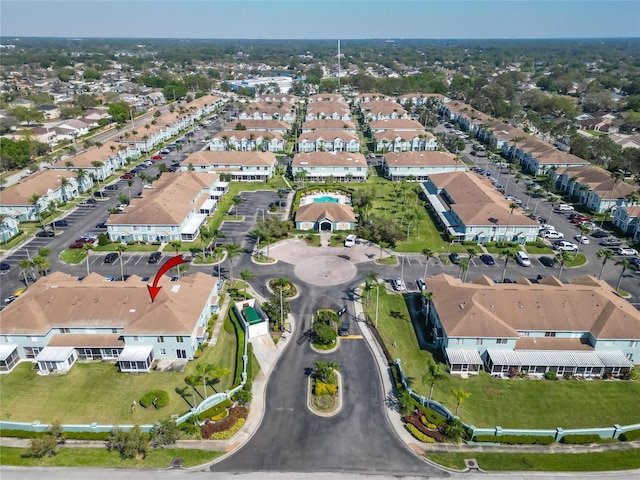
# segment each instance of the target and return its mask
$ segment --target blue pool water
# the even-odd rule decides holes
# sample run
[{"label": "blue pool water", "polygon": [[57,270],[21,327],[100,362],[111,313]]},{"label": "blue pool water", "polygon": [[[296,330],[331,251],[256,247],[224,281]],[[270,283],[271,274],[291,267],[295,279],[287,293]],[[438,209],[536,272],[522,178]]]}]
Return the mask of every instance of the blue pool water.
[{"label": "blue pool water", "polygon": [[325,196],[323,197],[314,198],[313,202],[316,203],[338,203],[338,199],[334,197]]}]

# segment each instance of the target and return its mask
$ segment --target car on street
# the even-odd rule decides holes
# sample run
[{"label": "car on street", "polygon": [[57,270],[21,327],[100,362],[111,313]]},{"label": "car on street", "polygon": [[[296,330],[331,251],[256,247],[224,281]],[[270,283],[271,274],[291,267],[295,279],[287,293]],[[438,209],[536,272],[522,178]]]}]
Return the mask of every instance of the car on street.
[{"label": "car on street", "polygon": [[349,322],[348,320],[342,322],[338,331],[339,336],[348,336],[349,334]]},{"label": "car on street", "polygon": [[150,256],[148,260],[148,263],[155,264],[153,263],[158,263],[158,262],[162,256],[161,252],[153,252]]},{"label": "car on street", "polygon": [[555,262],[554,257],[542,256],[538,259],[542,265],[546,267],[553,267]]},{"label": "car on street", "polygon": [[57,220],[51,223],[50,222],[50,226],[57,227],[64,227],[68,226],[68,224],[67,220],[61,219],[59,220]]},{"label": "car on street", "polygon": [[172,151],[167,148],[163,149],[159,152],[163,155],[169,155],[171,152]]},{"label": "car on street", "polygon": [[145,189],[152,189],[154,188],[152,184],[146,184],[142,187]]},{"label": "car on street", "polygon": [[417,280],[416,278],[416,283],[420,291],[425,291],[426,289],[426,285],[423,279],[422,278],[418,278]]},{"label": "car on street", "polygon": [[105,190],[118,190],[119,188],[117,184],[112,184],[105,186]]},{"label": "car on street", "polygon": [[119,257],[119,253],[117,252],[111,252],[106,255],[104,259],[104,263],[114,263]]},{"label": "car on street", "polygon": [[405,283],[403,279],[399,277],[392,279],[393,288],[398,291],[405,291],[406,287]]},{"label": "car on street", "polygon": [[122,175],[119,177],[122,179],[133,179],[133,174],[131,173],[126,173]]},{"label": "car on street", "polygon": [[449,260],[450,260],[452,264],[460,264],[461,260],[460,256],[459,254],[454,252],[449,254]]},{"label": "car on street", "polygon": [[613,250],[617,255],[626,256],[637,256],[638,254],[637,250],[627,247],[618,247],[613,249]]},{"label": "car on street", "polygon": [[565,251],[576,252],[578,249],[578,245],[575,244],[567,241],[562,241],[554,243],[553,248],[556,250],[561,251]]},{"label": "car on street", "polygon": [[162,160],[163,158],[163,156],[161,155],[153,155],[151,158],[151,160]]},{"label": "car on street", "polygon": [[4,299],[4,303],[7,304],[9,304],[14,301],[17,297],[18,296],[12,295]]},{"label": "car on street", "polygon": [[107,227],[106,222],[102,222],[97,224],[96,224],[95,228],[102,229],[106,229]]},{"label": "car on street", "polygon": [[48,230],[44,230],[37,232],[35,236],[38,237],[43,238],[54,237],[55,235],[56,234],[52,231]]},{"label": "car on street", "polygon": [[605,238],[609,236],[609,233],[603,230],[600,229],[596,229],[591,235],[595,238]]},{"label": "car on street", "polygon": [[478,258],[485,264],[489,266],[491,266],[495,265],[495,261],[492,255],[488,254],[483,254]]},{"label": "car on street", "polygon": [[586,222],[592,222],[592,220],[590,217],[582,215],[579,215],[571,219],[571,223],[576,224],[578,224]]},{"label": "car on street", "polygon": [[598,243],[602,246],[619,246],[623,243],[618,238],[611,236],[604,238]]},{"label": "car on street", "polygon": [[0,271],[6,271],[10,269],[10,264],[9,264],[5,262],[0,262]]},{"label": "car on street", "polygon": [[589,239],[587,236],[583,235],[577,235],[573,238],[580,244],[589,244]]},{"label": "car on street", "polygon": [[97,201],[91,197],[80,202],[78,205],[81,206],[95,207],[97,205]]},{"label": "car on street", "polygon": [[563,239],[564,237],[563,233],[552,230],[541,230],[539,234],[542,238],[551,239]]},{"label": "car on street", "polygon": [[109,194],[105,191],[98,191],[94,192],[93,196],[97,198],[108,198],[109,196]]}]

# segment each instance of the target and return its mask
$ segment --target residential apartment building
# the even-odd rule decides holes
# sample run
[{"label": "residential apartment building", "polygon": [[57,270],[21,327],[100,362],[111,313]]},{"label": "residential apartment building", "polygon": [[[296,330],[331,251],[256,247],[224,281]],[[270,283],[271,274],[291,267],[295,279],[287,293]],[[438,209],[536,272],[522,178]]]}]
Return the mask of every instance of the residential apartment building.
[{"label": "residential apartment building", "polygon": [[407,119],[389,119],[387,120],[373,120],[368,123],[368,130],[373,134],[389,130],[392,130],[398,133],[402,133],[409,132],[419,134],[425,132],[424,126],[415,120]]},{"label": "residential apartment building", "polygon": [[80,194],[91,189],[93,183],[91,178],[87,175],[78,177],[76,172],[66,171],[44,170],[33,173],[19,183],[3,190],[0,193],[0,215],[5,215],[14,218],[19,222],[36,221],[40,213],[48,209],[54,204],[63,203],[74,198]]},{"label": "residential apartment building", "polygon": [[438,150],[438,143],[436,137],[431,133],[425,130],[417,131],[407,131],[385,130],[371,134],[373,139],[376,151],[381,153],[388,152],[398,152],[432,150]]},{"label": "residential apartment building", "polygon": [[622,231],[625,235],[632,236],[634,242],[640,241],[640,206],[633,203],[629,205],[624,205],[615,209],[613,213],[613,224]]},{"label": "residential apartment building", "polygon": [[160,242],[167,243],[171,241],[194,242],[197,238],[201,227],[215,210],[219,196],[215,194],[220,186],[220,176],[213,173],[188,171],[183,171],[163,176],[153,184],[154,189],[144,189],[141,198],[134,197],[123,213],[111,214],[107,221],[107,233],[111,241],[130,242]]},{"label": "residential apartment building", "polygon": [[426,181],[431,174],[444,173],[458,171],[465,171],[466,167],[463,163],[457,160],[455,155],[448,152],[434,151],[414,151],[412,152],[400,152],[402,153],[389,152],[383,155],[382,160],[381,170],[384,176],[392,181],[407,180]]},{"label": "residential apartment building", "polygon": [[161,289],[152,302],[147,288],[148,282],[133,274],[125,281],[106,281],[103,276],[93,273],[81,279],[61,272],[54,272],[37,280],[26,292],[4,309],[0,318],[0,373],[7,373],[20,361],[30,361],[36,363],[41,374],[66,373],[77,360],[103,360],[116,362],[122,372],[149,372],[155,360],[192,360],[198,346],[207,340],[207,327],[210,316],[218,310],[219,294],[222,282],[208,274],[197,273],[177,279],[161,276],[158,285]]},{"label": "residential apartment building", "polygon": [[240,130],[224,130],[219,132],[210,140],[208,149],[212,151],[256,151],[283,152],[285,148],[286,143],[282,134],[274,131]]},{"label": "residential apartment building", "polygon": [[343,130],[331,130],[327,131],[321,131],[302,133],[297,140],[297,152],[310,152],[317,151],[338,152],[342,151],[353,152],[359,152],[361,147],[360,140],[357,134],[350,133]]},{"label": "residential apartment building", "polygon": [[57,162],[52,164],[48,169],[59,171],[82,171],[97,181],[102,181],[114,174],[117,170],[125,167],[131,159],[137,158],[140,153],[124,144],[115,142],[108,142],[98,147],[92,147],[72,157]]},{"label": "residential apartment building", "polygon": [[409,113],[398,103],[391,101],[370,101],[359,104],[361,115],[366,121],[379,120],[402,119],[409,119]]},{"label": "residential apartment building", "polygon": [[296,120],[296,110],[295,105],[289,103],[279,102],[281,103],[261,102],[251,102],[246,107],[238,116],[239,119],[257,119],[268,120],[270,119],[281,120],[289,124],[293,124]]},{"label": "residential apartment building", "polygon": [[432,343],[444,353],[452,373],[476,373],[483,368],[493,376],[512,376],[520,372],[541,376],[550,371],[561,376],[567,374],[585,376],[626,373],[635,364],[640,363],[640,312],[614,292],[607,283],[590,276],[578,277],[567,284],[553,277],[546,277],[535,284],[523,277],[512,284],[497,284],[489,277],[482,275],[468,283],[445,274],[426,279],[427,287],[434,294],[428,306],[427,329]]},{"label": "residential apartment building", "polygon": [[265,120],[261,119],[239,119],[227,123],[224,128],[226,130],[237,130],[240,126],[248,131],[267,131],[276,132],[284,135],[290,130],[290,125],[282,120],[269,119]]},{"label": "residential apartment building", "polygon": [[265,181],[271,178],[274,174],[277,161],[274,153],[270,152],[248,151],[199,151],[188,156],[181,164],[181,169],[186,172],[191,168],[198,172],[214,172],[222,175],[224,174],[229,176],[230,180],[237,181]]},{"label": "residential apartment building", "polygon": [[291,174],[296,179],[304,179],[310,181],[324,181],[330,177],[337,181],[365,181],[367,177],[368,171],[366,159],[363,154],[348,152],[327,152],[318,151],[309,153],[297,153],[294,157],[291,164]]},{"label": "residential apartment building", "polygon": [[307,109],[305,117],[305,121],[311,121],[321,119],[330,119],[346,121],[352,121],[352,114],[348,105],[342,102],[328,101],[316,101],[307,105]]},{"label": "residential apartment building", "polygon": [[318,132],[333,130],[340,130],[355,134],[357,133],[357,129],[355,125],[352,121],[346,121],[331,119],[317,119],[319,120],[306,121],[301,124],[301,133]]},{"label": "residential apartment building", "polygon": [[522,244],[534,241],[538,238],[540,223],[524,215],[521,209],[510,210],[510,202],[496,190],[486,177],[482,177],[470,172],[457,171],[455,172],[432,174],[422,186],[423,191],[428,201],[427,206],[440,229],[457,241],[473,241],[481,244],[506,241]]}]

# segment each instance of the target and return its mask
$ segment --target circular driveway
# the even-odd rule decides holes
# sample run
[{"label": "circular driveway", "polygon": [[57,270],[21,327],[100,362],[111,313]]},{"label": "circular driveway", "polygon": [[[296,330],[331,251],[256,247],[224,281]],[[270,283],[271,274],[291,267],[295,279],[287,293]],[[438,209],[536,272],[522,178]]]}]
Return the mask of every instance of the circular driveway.
[{"label": "circular driveway", "polygon": [[356,267],[348,260],[337,256],[327,255],[318,255],[320,256],[309,257],[297,263],[295,267],[295,274],[303,281],[310,284],[320,286],[331,286],[345,283],[352,279],[356,274]]}]

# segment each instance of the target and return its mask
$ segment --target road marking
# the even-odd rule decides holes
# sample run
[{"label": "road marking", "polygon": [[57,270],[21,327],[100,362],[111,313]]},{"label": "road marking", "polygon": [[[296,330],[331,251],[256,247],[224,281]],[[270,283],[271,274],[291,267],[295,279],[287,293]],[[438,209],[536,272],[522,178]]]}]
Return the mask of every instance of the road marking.
[{"label": "road marking", "polygon": [[340,336],[340,339],[363,339],[363,336],[361,335],[350,335],[346,336]]},{"label": "road marking", "polygon": [[411,262],[410,257],[405,257],[409,266],[411,266]]}]

